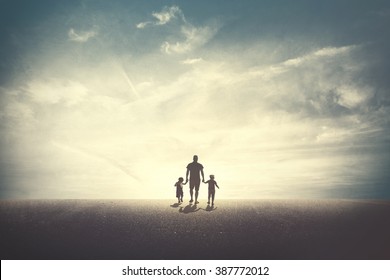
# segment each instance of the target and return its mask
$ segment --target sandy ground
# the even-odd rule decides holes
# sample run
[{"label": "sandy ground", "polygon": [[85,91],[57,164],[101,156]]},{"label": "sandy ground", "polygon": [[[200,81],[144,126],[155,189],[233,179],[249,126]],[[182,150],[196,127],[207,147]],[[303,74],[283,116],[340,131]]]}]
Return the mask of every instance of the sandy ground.
[{"label": "sandy ground", "polygon": [[166,200],[1,200],[0,204],[0,259],[289,259],[390,259],[390,201],[312,200],[308,201],[288,200],[246,200],[236,201],[230,200],[218,201],[214,209],[207,208],[207,204],[203,201],[196,207],[185,202],[181,206]]}]

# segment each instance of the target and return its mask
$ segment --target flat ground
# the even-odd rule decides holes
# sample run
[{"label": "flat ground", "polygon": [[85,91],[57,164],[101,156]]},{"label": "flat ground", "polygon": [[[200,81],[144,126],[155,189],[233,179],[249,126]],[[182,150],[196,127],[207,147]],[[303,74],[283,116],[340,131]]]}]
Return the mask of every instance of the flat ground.
[{"label": "flat ground", "polygon": [[390,201],[336,200],[228,200],[218,201],[214,209],[209,209],[203,201],[196,207],[186,202],[179,206],[171,201],[163,200],[1,200],[0,205],[0,258],[5,259],[290,259],[390,259]]}]

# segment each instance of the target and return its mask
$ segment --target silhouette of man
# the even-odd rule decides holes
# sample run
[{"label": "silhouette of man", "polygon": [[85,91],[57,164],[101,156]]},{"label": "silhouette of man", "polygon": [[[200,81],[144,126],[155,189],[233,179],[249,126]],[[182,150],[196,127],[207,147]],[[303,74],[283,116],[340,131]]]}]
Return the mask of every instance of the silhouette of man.
[{"label": "silhouette of man", "polygon": [[200,173],[202,177],[202,182],[204,182],[203,164],[198,163],[198,156],[194,154],[193,158],[193,162],[189,163],[187,166],[186,178],[186,182],[188,182],[188,178],[190,174],[190,178],[189,182],[191,199],[190,202],[193,202],[193,191],[195,188],[195,204],[198,204],[198,198],[200,182]]}]

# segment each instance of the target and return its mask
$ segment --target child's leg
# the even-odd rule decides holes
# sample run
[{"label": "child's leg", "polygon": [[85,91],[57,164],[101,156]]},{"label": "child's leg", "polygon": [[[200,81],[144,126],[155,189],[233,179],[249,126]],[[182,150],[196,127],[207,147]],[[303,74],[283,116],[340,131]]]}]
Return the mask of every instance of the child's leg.
[{"label": "child's leg", "polygon": [[213,192],[212,195],[212,204],[214,204],[215,192]]},{"label": "child's leg", "polygon": [[208,190],[208,205],[210,202],[210,197],[211,195],[210,190]]}]

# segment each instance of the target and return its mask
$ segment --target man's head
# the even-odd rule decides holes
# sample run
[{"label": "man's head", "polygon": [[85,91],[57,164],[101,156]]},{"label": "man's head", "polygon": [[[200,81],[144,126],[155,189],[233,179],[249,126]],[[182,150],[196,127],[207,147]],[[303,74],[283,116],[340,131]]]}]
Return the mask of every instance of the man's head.
[{"label": "man's head", "polygon": [[198,161],[198,156],[196,155],[193,156],[193,161],[196,162]]}]

